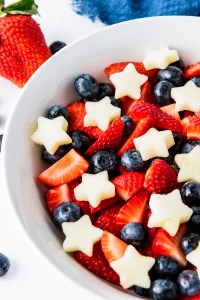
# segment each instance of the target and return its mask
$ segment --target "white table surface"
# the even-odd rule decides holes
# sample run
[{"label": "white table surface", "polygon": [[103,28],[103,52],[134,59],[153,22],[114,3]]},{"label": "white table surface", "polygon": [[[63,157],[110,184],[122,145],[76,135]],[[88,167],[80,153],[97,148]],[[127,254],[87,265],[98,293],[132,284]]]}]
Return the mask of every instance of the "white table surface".
[{"label": "white table surface", "polygon": [[[49,261],[48,262],[32,243],[26,235],[12,208],[11,202],[6,191],[4,180],[1,168],[1,155],[0,158],[0,201],[1,205],[0,212],[0,251],[9,257],[12,266],[6,276],[0,278],[0,298],[3,300],[9,300],[13,299],[20,300],[31,300],[42,299],[46,300],[65,299],[77,299],[98,300],[102,299],[83,288],[77,285],[61,273]],[[40,17],[36,17],[37,21],[40,23],[48,44],[56,40],[61,40],[68,43],[103,26],[100,22],[93,23],[85,17],[78,16],[72,11],[69,0],[36,0],[39,7]],[[20,93],[20,89],[6,80],[0,77],[0,133],[2,133],[7,116],[8,116],[13,104]],[[5,3],[11,3],[15,1],[9,0]]]}]

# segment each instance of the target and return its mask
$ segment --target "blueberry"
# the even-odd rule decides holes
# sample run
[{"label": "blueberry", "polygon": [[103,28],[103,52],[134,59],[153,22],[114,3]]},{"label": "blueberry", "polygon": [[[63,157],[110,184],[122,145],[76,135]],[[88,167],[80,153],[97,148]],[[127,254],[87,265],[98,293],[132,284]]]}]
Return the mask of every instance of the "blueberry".
[{"label": "blueberry", "polygon": [[179,60],[169,65],[170,66],[174,66],[182,70],[182,72],[185,68],[185,65],[183,59],[179,57]]},{"label": "blueberry", "polygon": [[111,101],[111,103],[112,105],[121,109],[121,103],[120,99],[116,99],[116,98],[110,97]]},{"label": "blueberry", "polygon": [[177,174],[178,176],[178,174],[180,170],[180,169],[177,165],[173,164],[169,165],[172,167]]},{"label": "blueberry", "polygon": [[121,239],[127,243],[128,244],[130,244],[136,247],[139,247],[144,244],[145,241],[146,243],[147,236],[147,232],[146,230],[141,223],[131,222],[123,227],[121,231]]},{"label": "blueberry", "polygon": [[91,172],[96,174],[97,173],[104,171],[106,171],[110,174],[116,173],[115,172],[117,167],[118,161],[117,155],[116,155],[114,151],[104,150],[96,152],[91,158],[90,163],[90,168]]},{"label": "blueberry", "polygon": [[99,83],[99,91],[97,97],[97,99],[101,100],[102,99],[107,96],[109,97],[113,97],[115,93],[115,90],[112,84],[108,83]]},{"label": "blueberry", "polygon": [[194,82],[197,87],[200,87],[200,76],[194,76],[196,77],[192,77],[190,80]]},{"label": "blueberry", "polygon": [[198,206],[199,207],[192,206],[191,209],[193,210],[193,214],[200,214],[200,207]]},{"label": "blueberry", "polygon": [[189,221],[188,220],[188,224],[191,230],[195,232],[200,233],[200,214],[198,213],[193,213]]},{"label": "blueberry", "polygon": [[157,257],[154,265],[151,271],[151,272],[155,278],[157,278],[162,279],[160,278],[167,279],[173,279],[178,275],[180,271],[180,267],[178,263],[174,258],[166,256],[159,256],[161,257]]},{"label": "blueberry", "polygon": [[168,66],[167,68],[159,71],[157,75],[158,80],[161,81],[165,81],[165,80],[170,82],[175,86],[181,86],[183,83],[183,72],[178,68],[174,66]]},{"label": "blueberry", "polygon": [[198,245],[200,240],[200,234],[192,232],[186,234],[182,237],[181,242],[181,246],[183,250],[186,255],[197,248]]},{"label": "blueberry", "polygon": [[10,262],[9,260],[4,254],[0,253],[0,277],[6,275],[6,274],[8,271],[10,267]]},{"label": "blueberry", "polygon": [[182,148],[182,153],[187,153],[191,152],[194,147],[198,145],[200,146],[200,140],[191,140],[187,142],[187,144],[186,142]]},{"label": "blueberry", "polygon": [[171,104],[174,102],[172,98],[171,97],[171,89],[175,86],[170,82],[165,80],[164,82],[164,80],[159,82],[155,85],[153,92],[155,97],[155,100],[159,105],[164,106]]},{"label": "blueberry", "polygon": [[88,74],[82,74],[76,78],[74,83],[74,87],[79,96],[91,101],[92,101],[92,99],[96,98],[97,95],[99,91],[99,85],[96,79],[90,75]]},{"label": "blueberry", "polygon": [[86,101],[99,102],[99,99],[95,98],[91,99],[88,99],[81,97],[79,101],[79,102],[84,103],[88,102]]},{"label": "blueberry", "polygon": [[158,279],[154,281],[153,281],[151,286],[150,289],[150,296],[152,300],[174,300],[178,299],[177,290],[177,288],[174,282],[171,281],[166,279]]},{"label": "blueberry", "polygon": [[42,158],[43,160],[48,162],[50,163],[54,163],[61,159],[66,153],[68,153],[71,148],[71,144],[69,145],[64,145],[59,147],[57,151],[56,151],[54,155],[51,155],[45,148],[42,152]]},{"label": "blueberry", "polygon": [[179,276],[178,275],[177,284],[179,289],[182,294],[185,295],[189,296],[196,295],[200,290],[200,283],[197,272],[192,270],[183,270],[185,271],[181,272]]},{"label": "blueberry", "polygon": [[68,120],[69,116],[69,112],[67,108],[61,105],[54,105],[56,106],[52,106],[49,110],[47,116],[49,119],[53,119],[57,117],[62,116],[67,120]]},{"label": "blueberry", "polygon": [[60,50],[66,46],[66,43],[65,43],[61,41],[56,41],[52,43],[49,47],[52,54],[54,54],[58,52]]},{"label": "blueberry", "polygon": [[134,126],[134,122],[132,118],[128,116],[125,115],[121,117],[122,122],[123,120],[124,125],[123,136],[126,137],[133,131]]},{"label": "blueberry", "polygon": [[66,202],[61,204],[55,209],[54,214],[54,219],[57,225],[60,226],[61,226],[63,222],[74,222],[78,220],[79,220],[82,215],[82,212],[80,208],[76,203],[72,202]]},{"label": "blueberry", "polygon": [[173,155],[177,155],[175,154],[180,153],[182,152],[182,148],[183,144],[185,141],[185,137],[182,135],[178,133],[173,133],[173,136],[175,144],[169,149],[169,152]]},{"label": "blueberry", "polygon": [[127,170],[132,171],[136,171],[140,170],[145,166],[145,162],[143,160],[139,151],[132,149],[134,150],[129,150],[123,153],[121,157],[121,163]]},{"label": "blueberry", "polygon": [[83,152],[87,150],[91,143],[90,137],[89,136],[86,132],[77,130],[78,131],[73,131],[71,134],[72,144],[71,144],[74,149],[80,152]]},{"label": "blueberry", "polygon": [[133,287],[132,285],[132,289],[137,295],[148,298],[150,297],[149,289],[140,287],[141,286],[134,285]]},{"label": "blueberry", "polygon": [[200,184],[194,181],[187,181],[183,186],[181,190],[181,194],[185,202],[189,207],[194,206],[200,206]]}]

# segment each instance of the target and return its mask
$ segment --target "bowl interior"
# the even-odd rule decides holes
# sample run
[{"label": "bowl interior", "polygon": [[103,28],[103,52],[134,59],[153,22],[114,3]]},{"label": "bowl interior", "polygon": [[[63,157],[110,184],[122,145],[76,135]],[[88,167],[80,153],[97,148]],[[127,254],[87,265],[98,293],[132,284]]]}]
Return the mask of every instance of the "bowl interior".
[{"label": "bowl interior", "polygon": [[51,105],[56,104],[66,105],[77,98],[73,88],[73,82],[77,75],[88,72],[100,81],[107,81],[103,72],[104,68],[114,62],[127,61],[142,61],[146,51],[166,46],[177,49],[186,64],[200,60],[200,50],[196,41],[200,33],[200,19],[193,17],[158,17],[130,21],[109,27],[76,42],[65,48],[53,57],[36,72],[23,90],[12,112],[6,128],[6,132],[3,146],[4,168],[7,184],[15,210],[32,240],[46,257],[68,276],[107,299],[135,299],[128,294],[96,277],[82,267],[62,251],[62,244],[63,238],[52,222],[45,208],[44,195],[46,189],[37,181],[36,176],[46,167],[40,158],[40,149],[30,141],[30,136],[35,128],[38,116],[43,116]]}]

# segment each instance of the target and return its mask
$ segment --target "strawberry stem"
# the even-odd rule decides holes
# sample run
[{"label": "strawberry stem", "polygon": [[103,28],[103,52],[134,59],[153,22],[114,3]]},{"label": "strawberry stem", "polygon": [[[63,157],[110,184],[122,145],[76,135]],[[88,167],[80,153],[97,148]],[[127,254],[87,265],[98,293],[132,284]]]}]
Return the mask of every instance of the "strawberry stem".
[{"label": "strawberry stem", "polygon": [[4,6],[5,2],[4,0],[0,0],[0,17],[1,15],[10,14],[18,14],[33,15],[38,13],[38,6],[36,5],[34,0],[19,0],[18,2],[11,4],[7,6]]}]

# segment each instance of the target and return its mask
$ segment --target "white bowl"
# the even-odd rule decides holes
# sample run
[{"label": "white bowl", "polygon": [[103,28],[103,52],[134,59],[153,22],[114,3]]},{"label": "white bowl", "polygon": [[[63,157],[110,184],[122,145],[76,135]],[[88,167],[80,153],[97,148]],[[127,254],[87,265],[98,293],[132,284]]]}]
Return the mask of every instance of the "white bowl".
[{"label": "white bowl", "polygon": [[45,189],[36,179],[37,174],[44,170],[44,165],[41,161],[39,147],[34,145],[30,140],[30,136],[36,124],[37,117],[43,115],[52,104],[67,104],[71,101],[77,99],[73,89],[73,82],[76,76],[82,73],[89,73],[101,81],[107,80],[103,72],[104,68],[114,62],[127,61],[142,61],[146,51],[158,48],[165,45],[178,50],[186,64],[195,62],[200,60],[200,51],[197,41],[200,35],[200,19],[195,17],[156,17],[131,21],[108,27],[69,45],[53,57],[38,70],[24,88],[13,110],[7,123],[6,132],[4,137],[3,148],[4,172],[13,206],[26,231],[34,243],[40,250],[58,269],[62,270],[65,275],[70,277],[82,285],[107,299],[118,300],[134,299],[134,297],[98,278],[78,264],[75,260],[62,251],[62,240],[55,226],[50,219],[45,207],[44,195]]}]

